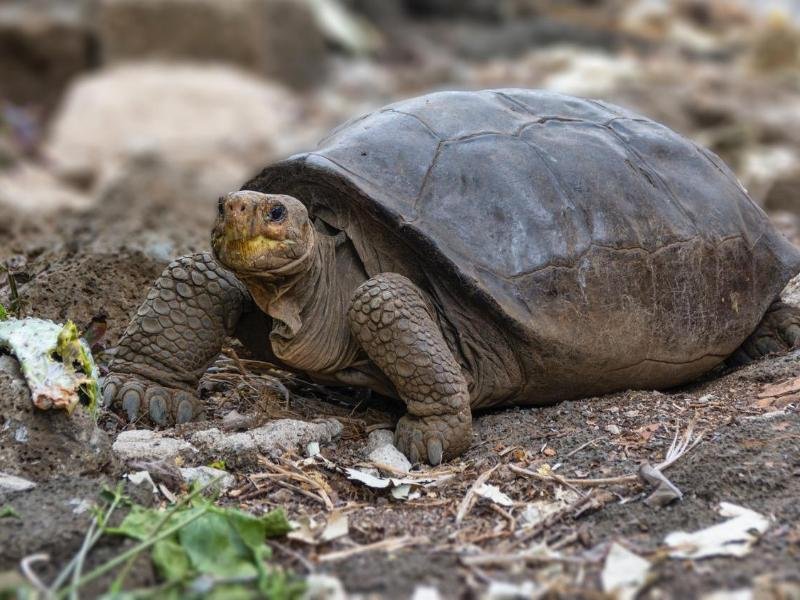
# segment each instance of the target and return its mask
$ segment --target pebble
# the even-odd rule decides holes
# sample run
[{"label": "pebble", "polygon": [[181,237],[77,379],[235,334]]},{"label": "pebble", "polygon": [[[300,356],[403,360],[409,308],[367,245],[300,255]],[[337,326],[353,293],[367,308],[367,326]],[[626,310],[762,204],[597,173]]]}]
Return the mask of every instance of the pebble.
[{"label": "pebble", "polygon": [[112,446],[112,450],[122,461],[143,460],[160,460],[171,461],[180,456],[187,457],[197,453],[197,449],[191,444],[182,439],[165,436],[150,430],[130,430],[121,432]]},{"label": "pebble", "polygon": [[0,472],[0,492],[5,493],[22,491],[26,491],[36,487],[36,483],[20,477],[6,473]]},{"label": "pebble", "polygon": [[[375,463],[385,465],[402,472],[408,472],[412,466],[408,459],[394,445],[394,434],[391,430],[383,429],[373,431],[369,434],[364,453],[367,459]],[[390,475],[394,473],[389,472]]]},{"label": "pebble", "polygon": [[181,474],[185,481],[189,484],[197,483],[198,485],[203,486],[209,483],[215,479],[220,478],[218,482],[213,487],[220,491],[225,491],[233,487],[236,481],[235,477],[226,471],[206,466],[200,466],[198,467],[185,467],[179,469]]}]

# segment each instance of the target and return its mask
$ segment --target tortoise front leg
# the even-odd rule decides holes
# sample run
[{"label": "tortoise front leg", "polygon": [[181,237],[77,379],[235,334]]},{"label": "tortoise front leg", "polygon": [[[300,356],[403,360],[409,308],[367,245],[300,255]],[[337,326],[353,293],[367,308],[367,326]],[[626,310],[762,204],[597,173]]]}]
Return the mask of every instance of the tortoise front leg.
[{"label": "tortoise front leg", "polygon": [[103,385],[103,398],[106,405],[122,412],[132,421],[142,416],[159,425],[189,421],[200,413],[200,404],[196,391],[200,377],[220,352],[225,337],[232,334],[249,297],[245,287],[232,273],[221,267],[210,253],[182,257],[171,263],[154,284],[120,341]]},{"label": "tortoise front leg", "polygon": [[408,278],[392,273],[383,273],[372,278],[356,289],[349,313],[350,324],[354,335],[371,360],[388,376],[409,411],[398,423],[395,435],[396,446],[413,462],[426,459],[434,465],[462,454],[471,444],[472,427],[468,387],[459,365],[448,347],[434,318],[434,312],[419,289]]}]

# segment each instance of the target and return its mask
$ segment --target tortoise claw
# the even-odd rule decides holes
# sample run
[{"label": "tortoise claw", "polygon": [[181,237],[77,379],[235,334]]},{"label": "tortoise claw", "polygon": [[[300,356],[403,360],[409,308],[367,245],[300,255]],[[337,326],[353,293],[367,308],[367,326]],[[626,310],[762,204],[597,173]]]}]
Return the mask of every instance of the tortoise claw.
[{"label": "tortoise claw", "polygon": [[200,401],[189,392],[168,388],[132,375],[116,373],[106,377],[103,383],[103,404],[124,416],[130,423],[143,418],[158,426],[167,426],[177,423],[186,423],[200,414]]},{"label": "tortoise claw", "polygon": [[443,448],[441,440],[437,439],[429,439],[427,445],[428,462],[433,466],[437,466],[442,462],[443,452]]}]

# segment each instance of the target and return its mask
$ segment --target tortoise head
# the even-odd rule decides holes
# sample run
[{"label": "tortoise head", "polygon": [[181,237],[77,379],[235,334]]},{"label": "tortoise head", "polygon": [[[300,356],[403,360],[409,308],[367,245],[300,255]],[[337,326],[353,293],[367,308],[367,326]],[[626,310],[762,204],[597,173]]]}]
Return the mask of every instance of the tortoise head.
[{"label": "tortoise head", "polygon": [[305,207],[298,199],[285,195],[276,195],[250,191],[238,191],[219,198],[217,219],[212,232],[212,248],[217,259],[236,274],[280,274],[309,255],[314,243],[313,230]]}]

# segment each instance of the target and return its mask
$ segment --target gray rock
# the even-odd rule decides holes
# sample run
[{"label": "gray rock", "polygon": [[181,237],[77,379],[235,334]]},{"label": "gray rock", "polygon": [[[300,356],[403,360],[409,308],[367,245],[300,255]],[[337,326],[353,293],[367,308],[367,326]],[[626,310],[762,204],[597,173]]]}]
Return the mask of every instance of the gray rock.
[{"label": "gray rock", "polygon": [[308,4],[297,0],[147,0],[101,0],[98,12],[98,25],[103,59],[107,62],[115,62],[148,59],[209,60],[234,64],[297,88],[311,87],[321,82],[325,72],[326,49],[324,35]]},{"label": "gray rock", "polygon": [[372,451],[368,456],[369,460],[379,465],[385,465],[402,472],[408,472],[412,466],[406,456],[393,445],[388,444],[380,447]]},{"label": "gray rock", "polygon": [[379,430],[374,430],[369,434],[365,451],[365,455],[368,455],[375,450],[386,445],[394,445],[394,434],[391,430],[383,429]]},{"label": "gray rock", "polygon": [[[130,63],[99,71],[76,80],[70,88],[50,125],[43,153],[52,171],[60,177],[87,188],[94,186],[99,205],[107,201],[102,195],[136,187],[127,208],[131,209],[153,192],[162,199],[172,189],[189,186],[179,197],[182,201],[192,195],[232,189],[233,182],[240,182],[261,166],[294,147],[291,132],[297,128],[301,108],[296,97],[284,87],[225,65]],[[151,214],[146,230],[158,222]],[[156,180],[146,188],[147,176]],[[225,90],[224,102],[220,102],[220,90]],[[87,111],[92,114],[92,119],[86,120]],[[192,203],[197,211],[196,197]]]},{"label": "gray rock", "polygon": [[190,467],[181,468],[180,472],[186,482],[190,484],[196,483],[202,486],[206,485],[215,479],[220,478],[218,482],[213,487],[220,491],[224,491],[229,489],[235,485],[235,477],[226,471],[206,466]]},{"label": "gray rock", "polygon": [[0,493],[23,491],[29,490],[35,487],[36,483],[23,478],[12,475],[6,473],[0,472]]},{"label": "gray rock", "polygon": [[215,428],[194,433],[190,438],[191,443],[213,456],[233,456],[238,458],[253,452],[272,455],[280,454],[288,450],[303,451],[310,442],[328,443],[339,436],[342,431],[342,424],[333,419],[316,422],[307,422],[291,419],[281,419],[269,423],[261,427],[244,432],[233,434],[226,433]]},{"label": "gray rock", "polygon": [[378,464],[384,465],[403,472],[408,472],[412,466],[408,460],[394,445],[394,433],[389,430],[383,429],[373,431],[369,435],[364,453],[368,460]]},{"label": "gray rock", "polygon": [[0,427],[0,464],[6,473],[41,482],[59,475],[72,475],[96,473],[103,470],[112,462],[111,445],[106,433],[98,428],[93,418],[85,408],[79,405],[70,416],[63,410],[40,411],[34,407],[28,387],[19,370],[19,363],[10,355],[0,355],[0,414],[3,418]]},{"label": "gray rock", "polygon": [[306,587],[301,600],[344,600],[348,597],[343,584],[337,577],[325,574],[314,573],[308,576],[306,580]]},{"label": "gray rock", "polygon": [[197,449],[185,440],[167,436],[150,430],[131,430],[121,432],[118,436],[112,447],[114,454],[123,461],[133,461],[162,460],[171,461],[178,457],[189,458],[197,454]]}]

